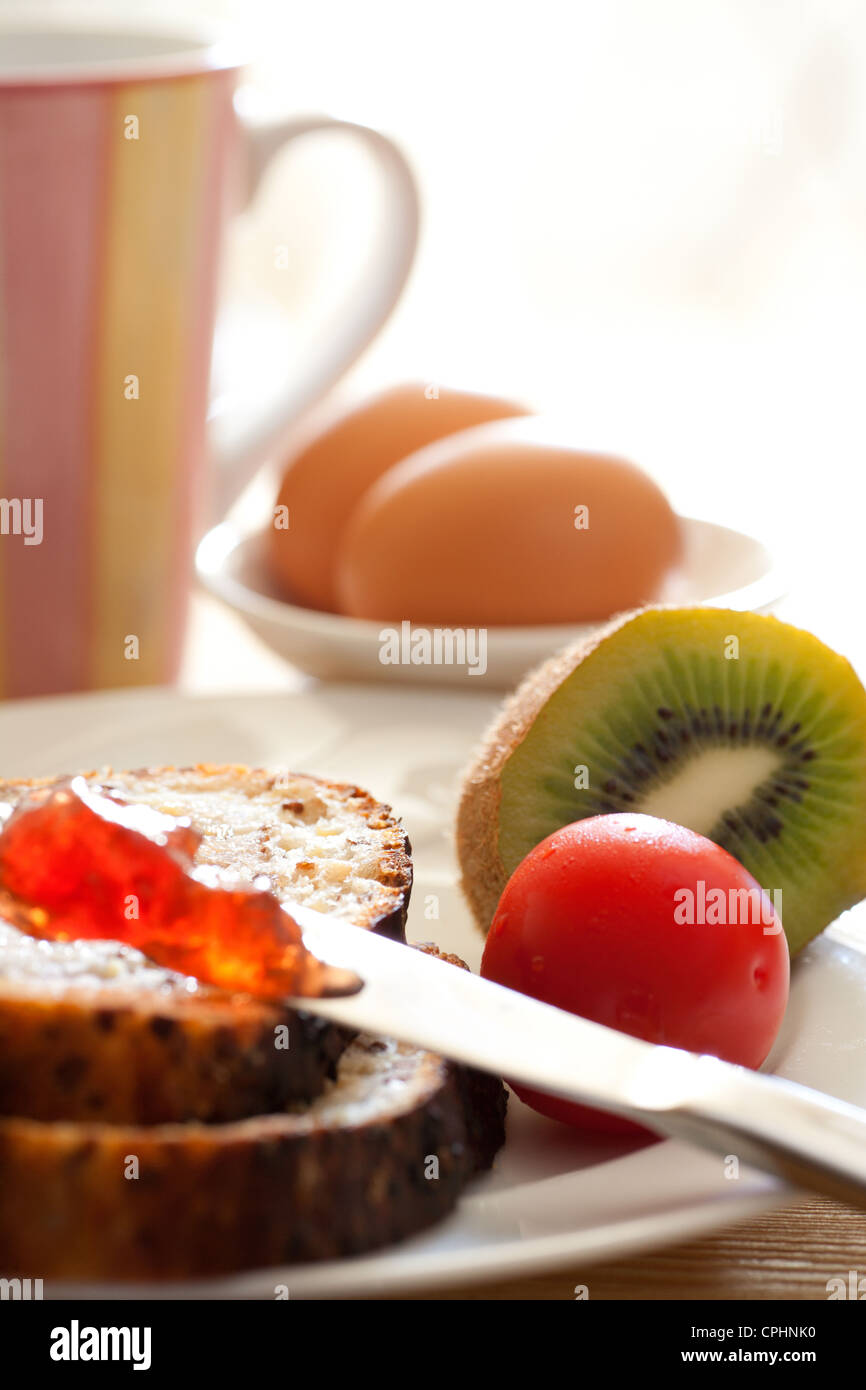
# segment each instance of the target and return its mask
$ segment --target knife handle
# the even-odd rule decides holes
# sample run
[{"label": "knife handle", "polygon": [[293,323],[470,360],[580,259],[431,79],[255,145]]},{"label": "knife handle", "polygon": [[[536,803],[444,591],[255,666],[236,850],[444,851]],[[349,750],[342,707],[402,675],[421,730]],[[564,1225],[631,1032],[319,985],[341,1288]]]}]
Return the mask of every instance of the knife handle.
[{"label": "knife handle", "polygon": [[866,1110],[781,1078],[734,1068],[711,1057],[700,1057],[696,1071],[703,1081],[694,1094],[664,1110],[635,1107],[634,1118],[675,1137],[774,1173],[796,1187],[810,1189],[854,1205],[866,1206]]}]

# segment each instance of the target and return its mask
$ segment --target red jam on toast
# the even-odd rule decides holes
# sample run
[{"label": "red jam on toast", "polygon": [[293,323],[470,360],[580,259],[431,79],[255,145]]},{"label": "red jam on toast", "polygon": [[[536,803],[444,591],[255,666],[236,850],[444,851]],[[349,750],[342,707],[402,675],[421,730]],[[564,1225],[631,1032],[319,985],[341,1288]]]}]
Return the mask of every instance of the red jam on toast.
[{"label": "red jam on toast", "polygon": [[201,836],[191,823],[109,795],[79,777],[34,790],[12,808],[6,807],[0,838],[0,915],[33,937],[59,941],[86,938],[117,940],[141,951],[155,963],[221,988],[267,1000],[347,994],[357,991],[361,983],[353,973],[325,965],[304,948],[300,927],[276,900],[265,877],[250,884],[210,867],[193,865]]}]

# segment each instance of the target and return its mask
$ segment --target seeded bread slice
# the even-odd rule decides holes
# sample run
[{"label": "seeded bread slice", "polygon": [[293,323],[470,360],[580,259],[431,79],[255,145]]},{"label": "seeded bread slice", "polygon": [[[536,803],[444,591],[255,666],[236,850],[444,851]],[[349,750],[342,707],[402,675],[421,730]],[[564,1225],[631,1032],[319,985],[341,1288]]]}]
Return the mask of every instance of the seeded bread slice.
[{"label": "seeded bread slice", "polygon": [[[231,995],[151,964],[139,952],[110,941],[38,942],[0,921],[0,1113],[37,1119],[153,1124],[190,1120],[221,1122],[279,1109],[292,1100],[309,1100],[320,1092],[351,1034],[307,1015]],[[87,778],[166,813],[189,816],[204,835],[197,861],[229,868],[249,878],[267,874],[280,897],[295,900],[397,938],[402,938],[412,878],[408,840],[389,809],[360,789],[293,773],[280,774],[240,766],[88,772]],[[28,789],[46,782],[0,782],[0,801],[15,801]]]},{"label": "seeded bread slice", "polygon": [[307,1107],[226,1124],[135,1127],[0,1119],[0,1266],[5,1274],[50,1278],[123,1280],[180,1278],[355,1255],[405,1238],[449,1214],[471,1175],[489,1166],[504,1140],[505,1093],[501,1082],[414,1048],[362,1035],[348,1045],[335,1080]]}]

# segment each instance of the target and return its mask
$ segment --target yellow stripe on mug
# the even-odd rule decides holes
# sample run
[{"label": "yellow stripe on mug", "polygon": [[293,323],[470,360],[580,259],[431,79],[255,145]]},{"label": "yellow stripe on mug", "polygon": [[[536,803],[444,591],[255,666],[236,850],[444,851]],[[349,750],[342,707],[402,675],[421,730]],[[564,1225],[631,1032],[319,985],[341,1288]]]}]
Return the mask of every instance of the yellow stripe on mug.
[{"label": "yellow stripe on mug", "polygon": [[91,679],[95,686],[149,683],[164,678],[165,653],[172,641],[172,601],[178,564],[177,506],[184,475],[185,410],[195,325],[192,293],[200,247],[200,217],[210,124],[210,84],[205,76],[119,86],[112,99],[105,266],[98,334],[95,412],[96,457],[92,499],[96,517],[92,571],[93,613]]}]

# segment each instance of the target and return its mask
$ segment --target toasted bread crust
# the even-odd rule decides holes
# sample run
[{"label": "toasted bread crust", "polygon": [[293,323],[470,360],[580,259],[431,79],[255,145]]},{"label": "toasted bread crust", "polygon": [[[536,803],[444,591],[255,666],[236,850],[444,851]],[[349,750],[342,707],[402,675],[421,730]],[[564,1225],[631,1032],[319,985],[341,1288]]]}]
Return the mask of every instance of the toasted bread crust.
[{"label": "toasted bread crust", "polygon": [[[195,984],[188,991],[182,977],[127,970],[133,953],[119,951],[108,963],[117,967],[116,978],[101,980],[80,972],[60,981],[10,978],[11,944],[21,937],[7,926],[0,927],[0,1113],[42,1120],[102,1120],[116,1123],[153,1124],[190,1120],[218,1123],[271,1111],[294,1101],[307,1101],[319,1094],[352,1034],[307,1015]],[[252,798],[270,790],[281,775],[292,783],[290,824],[301,823],[310,806],[326,797],[331,818],[343,815],[366,830],[375,848],[375,877],[358,923],[401,940],[403,935],[412,875],[407,838],[388,808],[357,787],[312,778],[239,767],[199,766],[187,769],[163,768],[115,775],[109,770],[83,775],[109,784],[166,788],[167,794],[210,792],[215,782],[226,781]],[[201,862],[231,861],[232,841],[219,835],[219,825],[210,839],[206,828]],[[0,800],[18,798],[25,789],[47,785],[52,779],[0,783]],[[249,872],[268,872],[273,862],[264,839],[255,845]],[[291,882],[279,884],[284,894],[291,892]]]},{"label": "toasted bread crust", "polygon": [[[126,1127],[0,1120],[0,1263],[6,1275],[39,1273],[45,1279],[158,1279],[216,1275],[239,1269],[313,1261],[360,1253],[406,1238],[448,1214],[471,1175],[489,1166],[504,1140],[505,1091],[500,1082],[420,1051],[364,1036],[349,1045],[331,1091],[306,1111],[247,1119],[229,1125]],[[367,1103],[352,1094],[352,1074],[360,1065],[374,1067]]]},{"label": "toasted bread crust", "polygon": [[[203,1122],[227,1121],[277,1108],[291,1101],[306,1101],[318,1095],[352,1034],[304,1013],[263,1006],[242,996],[205,999],[146,1001],[134,997],[111,1004],[103,998],[90,1007],[84,1002],[9,997],[0,999],[0,1113],[44,1120],[92,1120],[148,1124],[197,1119]],[[277,1029],[284,1029],[279,1050],[276,1045]]]}]

